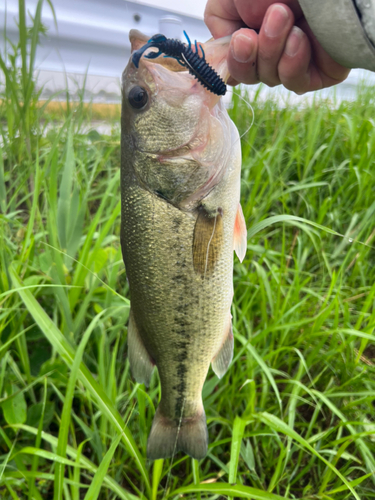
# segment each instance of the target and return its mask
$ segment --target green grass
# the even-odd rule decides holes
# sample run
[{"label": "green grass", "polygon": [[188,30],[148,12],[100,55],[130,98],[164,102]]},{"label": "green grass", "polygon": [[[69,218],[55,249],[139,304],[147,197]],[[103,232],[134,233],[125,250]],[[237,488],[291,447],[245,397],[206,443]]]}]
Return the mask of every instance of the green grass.
[{"label": "green grass", "polygon": [[[248,250],[244,263],[235,262],[233,316],[236,353],[232,365],[221,382],[210,371],[203,391],[208,424],[210,443],[208,456],[200,463],[180,454],[173,460],[150,462],[145,457],[147,438],[161,389],[155,375],[149,390],[135,383],[129,372],[126,342],[129,309],[128,290],[120,249],[119,125],[114,125],[112,136],[81,132],[85,111],[72,113],[67,105],[59,127],[49,127],[43,107],[38,106],[30,74],[11,65],[5,68],[8,78],[0,106],[0,379],[0,495],[1,499],[87,499],[220,499],[224,498],[338,500],[375,498],[375,308],[374,224],[375,202],[375,135],[374,131],[375,101],[372,93],[362,88],[355,103],[344,103],[335,108],[319,101],[301,109],[291,105],[281,110],[275,101],[254,100],[255,124],[243,137],[242,204],[249,231]],[[236,95],[231,115],[242,133],[252,120],[248,107]],[[10,51],[25,55],[25,67],[31,69],[26,47],[37,35],[30,29]]]}]

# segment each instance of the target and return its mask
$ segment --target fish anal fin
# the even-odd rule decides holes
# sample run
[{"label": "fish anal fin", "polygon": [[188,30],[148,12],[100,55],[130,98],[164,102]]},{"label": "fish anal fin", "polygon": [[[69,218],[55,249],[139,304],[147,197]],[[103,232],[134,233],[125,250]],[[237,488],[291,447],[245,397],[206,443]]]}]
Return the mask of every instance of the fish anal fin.
[{"label": "fish anal fin", "polygon": [[213,272],[218,261],[223,247],[223,220],[222,211],[219,207],[215,214],[209,214],[203,206],[198,209],[198,216],[195,225],[193,243],[193,262],[195,271],[203,277],[208,276]]},{"label": "fish anal fin", "polygon": [[226,372],[232,360],[233,356],[234,338],[233,338],[231,317],[229,314],[229,325],[226,329],[223,340],[223,342],[218,352],[214,357],[211,362],[212,368],[216,375],[220,378],[222,378]]},{"label": "fish anal fin", "polygon": [[163,415],[159,406],[155,414],[147,446],[147,457],[153,460],[163,458],[169,458],[179,451],[181,451],[190,456],[198,460],[204,458],[207,453],[208,443],[208,434],[203,403],[198,413],[192,417],[182,418],[180,421],[171,419]]},{"label": "fish anal fin", "polygon": [[143,383],[147,386],[149,386],[153,370],[155,365],[147,351],[141,338],[137,327],[135,323],[132,311],[130,311],[128,330],[128,354],[131,372],[137,383]]},{"label": "fish anal fin", "polygon": [[238,205],[235,221],[234,230],[234,249],[241,263],[243,261],[246,254],[247,248],[247,233],[246,224],[243,213],[242,208],[240,202]]}]

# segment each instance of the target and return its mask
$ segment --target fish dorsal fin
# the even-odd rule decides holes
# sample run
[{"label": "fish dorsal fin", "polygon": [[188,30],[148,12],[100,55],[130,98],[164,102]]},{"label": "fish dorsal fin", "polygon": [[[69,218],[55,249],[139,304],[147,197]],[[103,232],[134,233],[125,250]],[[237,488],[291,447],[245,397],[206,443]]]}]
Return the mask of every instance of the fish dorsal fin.
[{"label": "fish dorsal fin", "polygon": [[223,245],[223,231],[222,210],[218,208],[216,214],[209,214],[204,207],[200,207],[194,230],[193,251],[193,262],[195,271],[203,277],[208,276],[212,273],[220,256]]},{"label": "fish dorsal fin", "polygon": [[247,247],[247,233],[246,224],[243,213],[242,208],[240,202],[238,205],[235,221],[234,230],[234,249],[239,259],[241,263],[246,255]]}]

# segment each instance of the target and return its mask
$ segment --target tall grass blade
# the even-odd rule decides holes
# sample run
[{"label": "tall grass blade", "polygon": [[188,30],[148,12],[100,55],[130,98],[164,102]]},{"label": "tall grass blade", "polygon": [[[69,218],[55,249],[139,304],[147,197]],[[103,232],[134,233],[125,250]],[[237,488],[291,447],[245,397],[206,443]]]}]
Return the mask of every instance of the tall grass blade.
[{"label": "tall grass blade", "polygon": [[277,385],[273,376],[269,368],[263,359],[258,353],[254,346],[246,339],[241,335],[237,333],[236,336],[249,352],[261,367],[275,392],[276,397],[280,407],[280,411],[282,408],[282,403],[279,391]]},{"label": "tall grass blade", "polygon": [[[59,430],[58,443],[57,449],[56,451],[59,456],[65,457],[71,417],[71,412],[75,387],[84,351],[91,334],[92,333],[104,311],[103,311],[94,318],[85,332],[76,352],[73,363],[71,367],[71,372],[66,392]],[[55,469],[54,492],[54,500],[62,500],[64,478],[64,473],[65,469],[64,464],[57,464]]]},{"label": "tall grass blade", "polygon": [[31,85],[29,84],[33,82],[33,76],[35,59],[38,42],[40,34],[41,21],[41,17],[43,4],[43,0],[38,0],[38,1],[33,21],[32,34],[30,47],[29,58],[28,77],[29,87],[28,89],[30,94],[30,90]]},{"label": "tall grass blade", "polygon": [[[45,378],[44,383],[44,388],[42,408],[41,414],[38,427],[38,431],[36,437],[35,444],[35,448],[39,449],[41,444],[44,419],[46,406],[47,392],[47,378]],[[34,498],[36,489],[35,482],[35,477],[30,477],[29,484],[29,500],[31,500]],[[37,456],[34,456],[33,459],[31,472],[34,473],[36,472],[38,468],[39,460]]]},{"label": "tall grass blade", "polygon": [[356,500],[361,500],[350,484],[342,474],[327,460],[318,452],[302,437],[296,432],[292,429],[284,422],[275,416],[265,412],[259,413],[255,416],[264,423],[278,432],[282,433],[298,442],[327,465],[343,482],[353,495]]},{"label": "tall grass blade", "polygon": [[[99,408],[120,433],[124,429],[123,434],[123,440],[125,445],[129,452],[133,457],[150,493],[151,489],[147,471],[142,457],[129,430],[124,428],[124,422],[120,415],[107,396],[104,391],[95,380],[85,365],[82,362],[79,371],[79,378],[88,391],[92,394]],[[75,354],[73,349],[53,322],[41,307],[30,291],[20,289],[18,292],[26,307],[48,340],[60,355],[69,368],[72,366]],[[12,280],[15,285],[21,289],[22,283],[12,267],[9,271]]]},{"label": "tall grass blade", "polygon": [[246,421],[241,418],[237,416],[234,421],[232,433],[232,438],[230,458],[229,469],[229,483],[232,484],[236,483],[237,477],[237,472],[242,442],[243,437],[246,425]]},{"label": "tall grass blade", "polygon": [[164,461],[163,459],[158,459],[160,460],[155,460],[153,465],[152,482],[152,493],[151,500],[157,500],[159,484],[162,473]]},{"label": "tall grass blade", "polygon": [[[75,468],[86,469],[96,474],[98,467],[86,457],[83,455],[79,456],[78,451],[69,445],[67,447],[67,455],[74,459],[79,466],[79,468],[76,464]],[[104,480],[104,482],[108,487],[112,491],[120,498],[123,500],[139,500],[139,496],[134,496],[123,488],[111,477],[107,475]],[[42,439],[55,448],[57,447],[58,442],[57,438],[43,431],[42,434]],[[13,425],[13,429],[20,429],[32,434],[36,435],[38,431],[34,428],[26,425]],[[145,500],[145,496],[141,496],[141,500]],[[80,461],[76,461],[78,457]]]},{"label": "tall grass blade", "polygon": [[57,211],[57,228],[61,247],[66,251],[68,246],[68,233],[72,225],[72,221],[75,221],[76,213],[71,215],[71,204],[73,180],[73,174],[75,167],[75,163],[73,145],[73,127],[70,123],[67,140],[65,164],[64,165],[60,187]]},{"label": "tall grass blade", "polygon": [[248,241],[252,238],[258,233],[264,229],[276,223],[283,222],[291,223],[296,222],[301,222],[305,224],[310,225],[316,228],[331,234],[338,236],[343,237],[343,235],[327,227],[304,218],[292,215],[278,215],[267,218],[260,222],[255,224],[248,229]]},{"label": "tall grass blade", "polygon": [[94,476],[91,484],[83,500],[97,500],[101,490],[101,487],[113,456],[122,438],[121,433],[113,440],[113,442],[111,446],[104,457],[97,470]]},{"label": "tall grass blade", "polygon": [[3,214],[5,214],[7,207],[7,198],[5,180],[4,170],[3,151],[0,143],[0,208]]},{"label": "tall grass blade", "polygon": [[[199,463],[199,461],[194,459],[192,459],[192,460],[193,479],[195,485],[199,485],[200,483]],[[197,492],[197,500],[201,500],[201,497],[200,492]]]},{"label": "tall grass blade", "polygon": [[290,500],[290,497],[281,496],[273,494],[251,487],[238,485],[233,485],[226,483],[217,483],[215,484],[208,484],[192,485],[185,487],[183,487],[171,492],[168,497],[176,497],[193,493],[201,492],[202,493],[208,493],[212,495],[220,495],[238,498],[247,498],[253,500]]},{"label": "tall grass blade", "polygon": [[9,424],[21,424],[25,423],[27,415],[26,413],[27,409],[26,402],[23,392],[17,390],[17,386],[13,384],[8,384],[8,388],[4,395],[6,399],[2,402],[1,406],[3,411],[5,420]]},{"label": "tall grass blade", "polygon": [[22,75],[23,93],[24,98],[25,96],[28,82],[27,63],[27,36],[26,15],[25,0],[19,0],[18,4],[19,20],[19,36],[21,56],[21,69]]}]

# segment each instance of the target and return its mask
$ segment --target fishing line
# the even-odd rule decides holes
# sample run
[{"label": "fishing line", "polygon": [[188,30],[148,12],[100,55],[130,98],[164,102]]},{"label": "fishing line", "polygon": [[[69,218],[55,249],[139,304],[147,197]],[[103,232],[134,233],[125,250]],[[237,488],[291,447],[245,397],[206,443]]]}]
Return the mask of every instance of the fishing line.
[{"label": "fishing line", "polygon": [[68,254],[64,251],[46,242],[41,241],[40,243],[58,252],[66,257],[70,259],[78,265],[82,266],[84,269],[88,271],[88,273],[95,277],[102,285],[114,294],[118,296],[127,306],[130,306],[130,300],[125,298],[113,289],[94,272],[89,268],[81,262],[70,255]]},{"label": "fishing line", "polygon": [[241,136],[240,134],[240,139],[242,139],[250,130],[254,124],[255,120],[255,113],[253,108],[250,102],[242,96],[241,87],[239,90],[239,93],[237,93],[233,91],[233,94],[240,98],[247,106],[251,111],[252,113],[252,120],[250,125],[249,126]]},{"label": "fishing line", "polygon": [[[173,464],[176,452],[179,434],[182,426],[182,422],[184,409],[186,398],[184,398],[182,405],[178,428],[177,429],[176,438],[172,455],[171,460],[170,468],[168,474],[163,496],[163,500],[166,498],[167,493],[170,480],[172,472]],[[241,94],[235,93],[247,106],[251,111],[252,115],[252,119],[250,124],[243,134],[231,145],[231,149],[247,134],[252,127],[254,123],[255,119],[255,115],[254,110],[249,101],[244,98]],[[217,218],[217,213],[215,217],[214,225],[210,239],[207,246],[205,267],[204,276],[204,281],[205,279],[208,265],[209,253],[210,246],[214,236],[216,228]],[[194,351],[197,345],[197,336],[193,340],[193,349]]]}]

